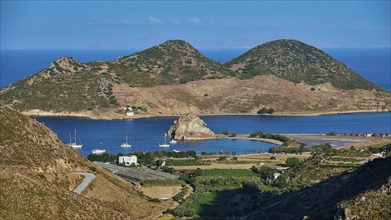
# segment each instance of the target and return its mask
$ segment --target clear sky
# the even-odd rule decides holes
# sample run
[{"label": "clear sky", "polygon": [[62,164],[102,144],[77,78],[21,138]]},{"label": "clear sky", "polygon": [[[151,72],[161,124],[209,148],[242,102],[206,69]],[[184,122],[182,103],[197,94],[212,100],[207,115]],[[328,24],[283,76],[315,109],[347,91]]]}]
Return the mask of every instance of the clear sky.
[{"label": "clear sky", "polygon": [[279,39],[297,39],[309,44],[319,47],[390,47],[390,1],[302,1],[164,1],[14,1],[1,1],[1,49],[32,49],[39,48],[54,49],[58,48],[65,49],[106,49],[110,48],[133,49],[143,49],[170,39],[180,39],[185,40],[198,48],[249,48],[268,41]]}]

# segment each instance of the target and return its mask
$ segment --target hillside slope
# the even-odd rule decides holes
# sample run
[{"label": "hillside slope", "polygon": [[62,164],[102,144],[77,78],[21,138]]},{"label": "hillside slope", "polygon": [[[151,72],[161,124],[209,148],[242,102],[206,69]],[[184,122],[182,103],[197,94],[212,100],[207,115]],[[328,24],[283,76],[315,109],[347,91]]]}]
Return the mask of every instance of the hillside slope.
[{"label": "hillside slope", "polygon": [[385,90],[380,87],[368,81],[348,67],[333,58],[321,50],[296,40],[276,40],[257,46],[244,54],[223,65],[232,70],[237,72],[242,78],[251,78],[257,75],[263,75],[272,74],[276,76],[290,81],[296,83],[304,82],[310,85],[323,84],[329,81],[335,88],[346,89]]},{"label": "hillside slope", "polygon": [[[378,158],[365,164],[351,172],[345,172],[337,176],[334,176],[300,191],[290,193],[286,193],[277,197],[249,215],[244,219],[302,219],[306,216],[310,219],[345,219],[347,215],[350,217],[355,216],[361,219],[389,219],[391,216],[391,211],[389,207],[391,199],[390,195],[391,171],[391,156],[383,159]],[[320,161],[323,157],[314,157],[309,159],[300,166],[305,173],[305,166],[310,166],[315,169],[314,165],[304,164],[307,163],[314,164],[315,161]],[[367,201],[361,199],[367,195]],[[360,210],[360,205],[364,210]],[[377,195],[376,199],[373,195]]]},{"label": "hillside slope", "polygon": [[[70,147],[61,142],[53,132],[41,124],[7,107],[0,103],[0,155],[0,219],[123,219],[130,216],[134,218],[155,218],[166,208],[167,204],[161,204],[151,203],[131,189],[131,185],[107,171],[95,166]],[[83,172],[94,173],[96,177],[87,189],[79,196],[71,191],[84,179],[72,172]]]}]

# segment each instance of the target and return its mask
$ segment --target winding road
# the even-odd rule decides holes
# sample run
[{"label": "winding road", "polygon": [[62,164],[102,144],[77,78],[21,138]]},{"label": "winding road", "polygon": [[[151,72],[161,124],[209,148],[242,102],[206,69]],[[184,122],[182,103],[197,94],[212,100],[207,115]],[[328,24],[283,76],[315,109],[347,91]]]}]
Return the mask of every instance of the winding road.
[{"label": "winding road", "polygon": [[85,178],[82,183],[73,190],[73,192],[77,194],[81,194],[82,191],[92,182],[95,177],[95,175],[90,173],[78,172],[72,174],[75,174],[85,176]]}]

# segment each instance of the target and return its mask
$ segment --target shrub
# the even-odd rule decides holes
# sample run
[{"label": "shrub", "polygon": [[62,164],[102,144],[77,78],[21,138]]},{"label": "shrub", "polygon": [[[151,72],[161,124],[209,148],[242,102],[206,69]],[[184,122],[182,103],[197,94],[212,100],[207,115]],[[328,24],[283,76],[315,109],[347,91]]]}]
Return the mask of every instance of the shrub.
[{"label": "shrub", "polygon": [[274,113],[274,109],[272,108],[266,108],[265,107],[261,108],[261,109],[257,111],[257,114],[273,114]]},{"label": "shrub", "polygon": [[242,185],[242,189],[247,193],[259,192],[258,184],[254,181],[244,181]]},{"label": "shrub", "polygon": [[237,134],[236,133],[232,133],[228,136],[231,137],[236,137]]},{"label": "shrub", "polygon": [[220,161],[224,161],[228,158],[225,156],[221,156],[217,159]]},{"label": "shrub", "polygon": [[223,132],[224,135],[228,135],[230,133],[226,130],[224,131]]},{"label": "shrub", "polygon": [[294,167],[300,164],[300,159],[296,157],[289,157],[291,158],[287,158],[285,162],[288,167]]},{"label": "shrub", "polygon": [[380,149],[375,147],[370,147],[369,146],[368,151],[373,154],[375,153],[379,153],[380,151]]}]

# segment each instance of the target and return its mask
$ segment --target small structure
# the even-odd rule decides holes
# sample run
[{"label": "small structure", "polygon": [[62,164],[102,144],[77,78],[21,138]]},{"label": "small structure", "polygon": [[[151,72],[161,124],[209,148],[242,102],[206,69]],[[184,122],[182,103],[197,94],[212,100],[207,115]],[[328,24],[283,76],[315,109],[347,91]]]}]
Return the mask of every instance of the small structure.
[{"label": "small structure", "polygon": [[133,108],[129,106],[125,107],[124,109],[126,116],[133,116],[134,114]]},{"label": "small structure", "polygon": [[275,173],[273,174],[274,178],[275,179],[276,179],[280,176],[282,175],[279,173]]},{"label": "small structure", "polygon": [[119,159],[119,163],[121,163],[125,165],[125,166],[129,166],[133,164],[137,166],[138,165],[137,161],[137,157],[134,155],[130,156],[120,156]]}]

